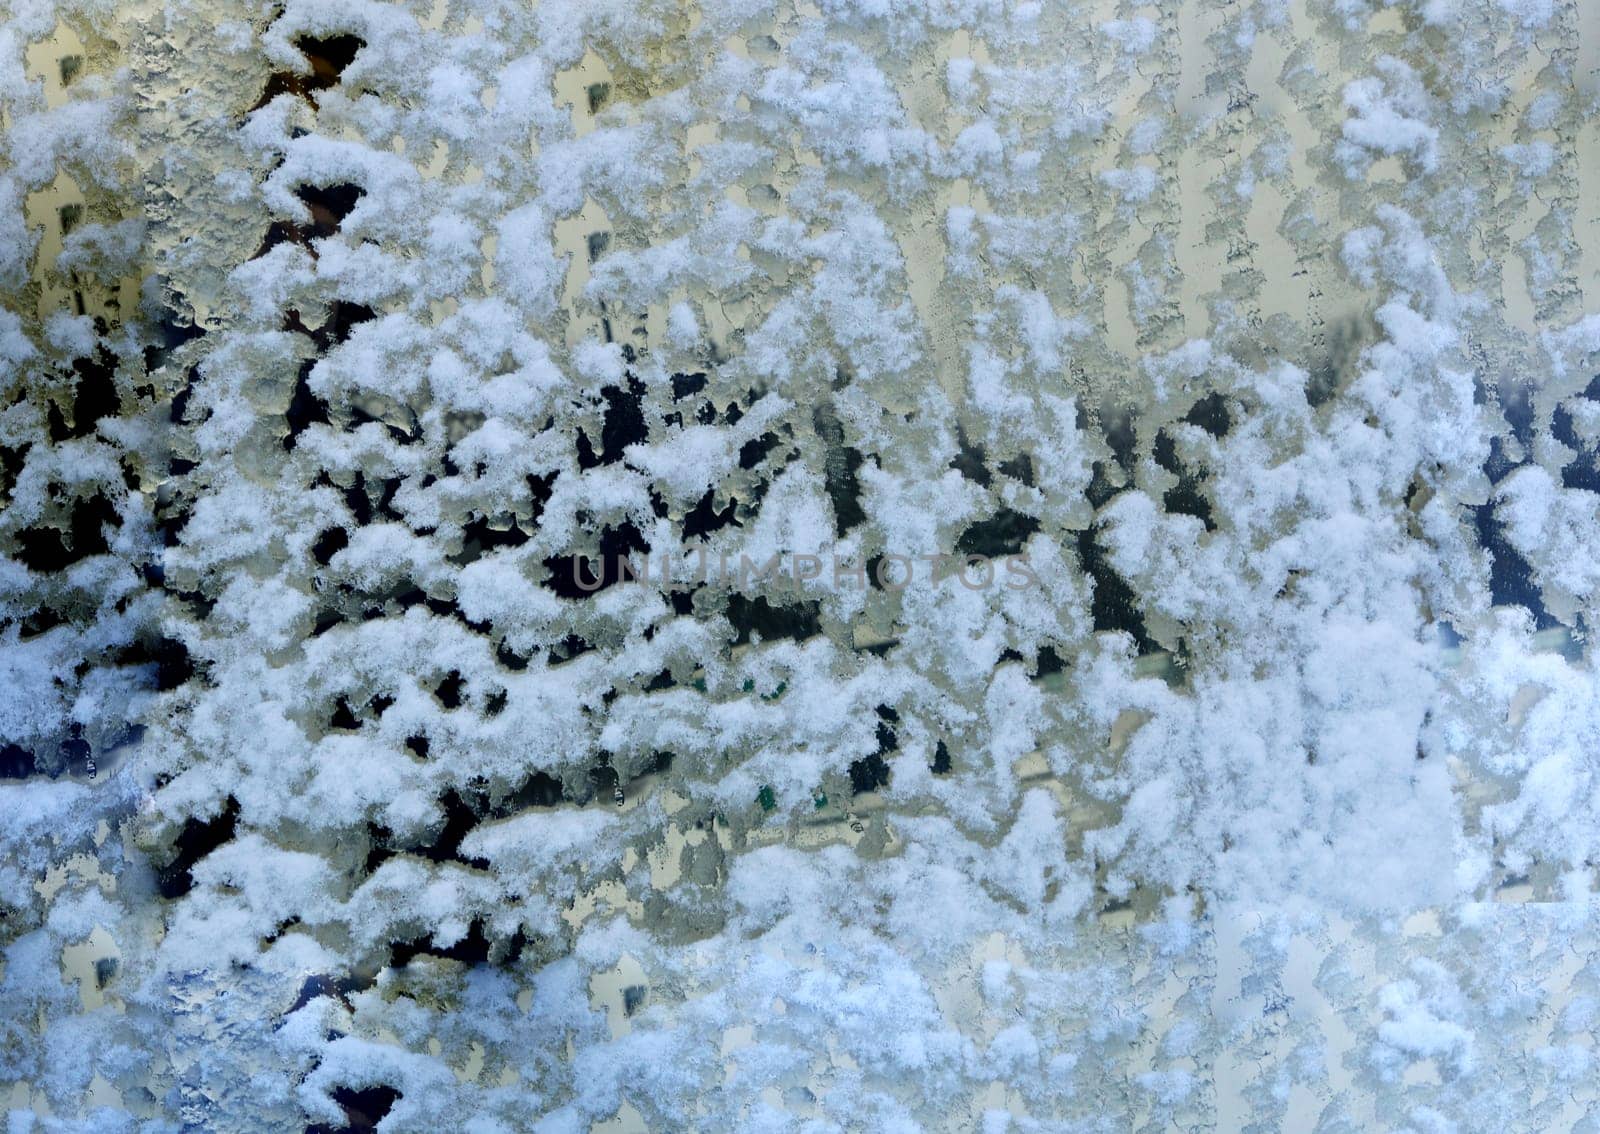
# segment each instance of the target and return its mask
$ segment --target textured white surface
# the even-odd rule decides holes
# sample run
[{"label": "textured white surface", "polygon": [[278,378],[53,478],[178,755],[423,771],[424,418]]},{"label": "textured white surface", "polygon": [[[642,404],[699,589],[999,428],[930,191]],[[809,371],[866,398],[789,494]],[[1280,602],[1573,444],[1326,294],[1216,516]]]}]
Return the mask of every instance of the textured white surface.
[{"label": "textured white surface", "polygon": [[[17,1130],[378,1129],[1594,1131],[1599,986],[1600,722],[1592,647],[1600,534],[1599,9],[1580,0],[1292,0],[1059,3],[296,2],[210,3],[12,5],[0,34],[0,358],[6,377],[0,579],[0,841],[0,1068]],[[778,580],[560,593],[573,555],[675,552],[702,535],[715,557],[1026,554],[1037,586],[875,588]]]}]

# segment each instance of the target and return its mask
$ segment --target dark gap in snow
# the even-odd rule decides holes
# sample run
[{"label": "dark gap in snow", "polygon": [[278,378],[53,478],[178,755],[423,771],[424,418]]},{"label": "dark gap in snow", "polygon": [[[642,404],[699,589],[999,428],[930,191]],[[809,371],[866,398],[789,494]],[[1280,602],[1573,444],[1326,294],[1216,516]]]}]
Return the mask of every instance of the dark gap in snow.
[{"label": "dark gap in snow", "polygon": [[695,507],[684,516],[683,538],[687,540],[703,536],[729,526],[738,527],[742,526],[735,517],[738,501],[736,497],[730,496],[724,509],[720,513],[713,508],[715,488],[709,488]]},{"label": "dark gap in snow", "polygon": [[707,384],[707,375],[701,372],[686,374],[679,373],[672,375],[671,379],[673,400],[678,401],[700,392]]},{"label": "dark gap in snow", "polygon": [[1531,613],[1537,630],[1550,629],[1560,625],[1545,608],[1530,565],[1509,543],[1504,534],[1504,525],[1494,514],[1495,506],[1492,502],[1473,507],[1474,524],[1480,545],[1491,555],[1490,587],[1492,603],[1497,606],[1520,605]]},{"label": "dark gap in snow", "polygon": [[891,770],[884,757],[900,749],[898,737],[890,723],[898,721],[898,715],[886,705],[878,705],[877,710],[879,718],[875,732],[877,751],[866,757],[851,763],[848,770],[853,794],[857,795],[886,786],[890,782]]},{"label": "dark gap in snow", "polygon": [[352,731],[359,730],[362,722],[357,718],[346,697],[342,696],[337,699],[335,708],[330,718],[330,728],[339,730]]},{"label": "dark gap in snow", "polygon": [[312,92],[333,87],[339,83],[341,75],[366,42],[359,37],[348,33],[326,37],[302,36],[294,41],[295,47],[305,55],[311,67],[311,75],[306,75],[296,71],[278,71],[270,74],[260,96],[250,108],[252,112],[268,104],[281,93],[304,99],[313,106],[317,105]]},{"label": "dark gap in snow", "polygon": [[441,798],[440,804],[444,812],[444,824],[428,843],[414,848],[409,848],[411,852],[435,862],[456,861],[486,869],[489,865],[486,860],[463,858],[460,851],[460,843],[477,826],[484,807],[475,807],[461,796],[455,788],[449,788]]},{"label": "dark gap in snow", "polygon": [[826,488],[832,502],[835,519],[836,534],[841,537],[867,518],[859,502],[861,488],[856,474],[863,461],[862,453],[852,448],[840,449],[830,449],[825,459],[824,471]]},{"label": "dark gap in snow", "polygon": [[119,416],[122,404],[114,381],[115,359],[101,346],[93,358],[78,358],[71,363],[76,379],[71,404],[72,422],[70,428],[60,421],[55,405],[51,405],[51,439],[58,442],[73,437],[83,437],[92,434],[96,423],[102,418]]},{"label": "dark gap in snow", "polygon": [[[468,620],[453,600],[432,597],[415,585],[398,584],[394,589],[387,601],[402,612],[416,606],[424,606],[432,613],[443,618],[457,618],[470,628],[482,632],[487,629],[486,624],[475,624]],[[374,608],[373,612],[364,616],[368,620],[387,616],[390,612],[386,607]]]},{"label": "dark gap in snow", "polygon": [[[371,499],[366,489],[365,474],[358,470],[355,474],[352,484],[343,490],[344,500],[356,523],[363,526],[371,523],[373,514]],[[332,482],[325,472],[318,475],[318,482],[333,486]]]},{"label": "dark gap in snow", "polygon": [[349,542],[348,535],[342,527],[330,527],[320,532],[311,549],[314,560],[319,566],[327,566],[335,554],[348,546]]},{"label": "dark gap in snow", "polygon": [[525,670],[529,664],[531,657],[522,655],[511,648],[505,641],[501,641],[496,648],[496,661],[503,667],[514,672],[519,672]]},{"label": "dark gap in snow", "polygon": [[647,988],[643,985],[630,985],[622,988],[624,1016],[631,1017],[644,1005],[647,995]]},{"label": "dark gap in snow", "polygon": [[328,318],[311,336],[324,353],[347,341],[354,328],[362,323],[374,320],[377,316],[375,311],[366,305],[335,299],[330,305]]},{"label": "dark gap in snow", "polygon": [[[306,978],[302,984],[294,1002],[282,1015],[286,1016],[291,1015],[316,999],[326,997],[336,1000],[349,1007],[347,993],[356,990],[355,982],[348,979],[341,981],[327,974],[318,974]],[[297,924],[299,919],[293,918],[291,922]]]},{"label": "dark gap in snow", "polygon": [[50,608],[42,608],[32,612],[22,619],[19,631],[20,640],[26,641],[66,623],[66,617],[58,611]]},{"label": "dark gap in snow", "polygon": [[602,762],[588,769],[587,777],[591,786],[590,795],[582,803],[597,795],[618,804],[622,803],[624,799],[619,771],[609,764],[609,757],[602,754]]},{"label": "dark gap in snow", "polygon": [[1202,479],[1184,474],[1177,484],[1163,494],[1163,508],[1170,514],[1183,514],[1201,518],[1208,532],[1216,530],[1211,503],[1200,490]]},{"label": "dark gap in snow", "polygon": [[1035,670],[1032,676],[1037,679],[1045,677],[1062,672],[1066,669],[1066,663],[1052,646],[1045,645],[1038,650]]},{"label": "dark gap in snow", "polygon": [[504,710],[508,703],[508,690],[500,689],[493,692],[485,699],[484,708],[484,715],[489,718],[497,717]]},{"label": "dark gap in snow", "polygon": [[1159,647],[1149,636],[1133,590],[1106,562],[1105,552],[1096,541],[1097,527],[1093,526],[1077,533],[1077,548],[1084,571],[1093,578],[1094,586],[1091,607],[1094,632],[1125,632],[1132,636],[1140,655],[1155,652]]},{"label": "dark gap in snow", "polygon": [[824,462],[824,474],[826,489],[832,501],[837,535],[842,537],[849,529],[864,521],[866,517],[859,503],[861,488],[856,474],[864,459],[859,451],[846,445],[843,425],[833,407],[826,402],[814,407],[812,415],[813,429],[826,447]]},{"label": "dark gap in snow", "polygon": [[462,692],[464,685],[464,677],[458,670],[452,670],[442,682],[434,689],[434,695],[446,709],[456,709],[462,704]]},{"label": "dark gap in snow", "polygon": [[474,919],[471,923],[468,934],[461,940],[447,947],[440,947],[434,944],[431,934],[403,942],[391,943],[388,963],[390,968],[404,968],[414,957],[423,954],[444,959],[455,960],[469,966],[488,963],[491,953],[491,947],[485,935],[481,919]]},{"label": "dark gap in snow", "polygon": [[1561,476],[1563,487],[1600,493],[1600,455],[1577,434],[1571,413],[1564,404],[1557,404],[1552,415],[1551,435],[1561,444],[1574,451],[1575,455],[1562,469]]},{"label": "dark gap in snow", "polygon": [[315,360],[306,360],[300,366],[290,404],[285,413],[288,431],[282,442],[285,451],[292,451],[300,434],[315,423],[330,424],[328,403],[313,393],[308,384],[309,375],[315,364]]},{"label": "dark gap in snow", "polygon": [[344,432],[353,432],[361,426],[370,423],[382,426],[394,441],[402,445],[413,445],[422,438],[414,413],[406,406],[406,412],[411,420],[410,428],[403,428],[393,423],[377,417],[360,406],[353,405],[348,407],[350,420],[344,428]]},{"label": "dark gap in snow", "polygon": [[951,755],[945,740],[941,739],[937,741],[934,758],[930,766],[931,771],[937,775],[945,775],[950,773],[952,769]]},{"label": "dark gap in snow", "polygon": [[1152,457],[1157,465],[1174,475],[1182,476],[1186,470],[1184,464],[1177,454],[1175,442],[1167,428],[1163,427],[1157,433],[1152,446]]},{"label": "dark gap in snow", "polygon": [[177,639],[164,636],[157,640],[144,651],[156,668],[156,687],[159,692],[171,691],[187,683],[196,672],[195,664],[185,645]]},{"label": "dark gap in snow", "polygon": [[23,440],[16,448],[0,444],[0,504],[10,502],[17,478],[24,467],[27,453],[32,446],[30,441]]},{"label": "dark gap in snow", "polygon": [[1491,484],[1496,484],[1511,472],[1527,462],[1519,456],[1512,456],[1505,436],[1497,435],[1490,439],[1490,454],[1482,467]]},{"label": "dark gap in snow", "polygon": [[418,734],[407,737],[405,741],[405,748],[421,759],[427,759],[430,751],[430,742],[426,736]]},{"label": "dark gap in snow", "polygon": [[10,742],[0,746],[0,780],[26,779],[36,773],[37,768],[34,753],[30,750]]},{"label": "dark gap in snow", "polygon": [[178,313],[169,308],[164,308],[153,332],[154,342],[144,347],[143,359],[146,372],[151,373],[165,366],[172,353],[185,343],[205,335],[205,330],[190,321],[182,321]]},{"label": "dark gap in snow", "polygon": [[302,185],[294,194],[309,209],[312,219],[310,232],[311,238],[325,238],[333,236],[366,193],[365,188],[349,183],[341,183],[328,186]]},{"label": "dark gap in snow", "polygon": [[32,571],[42,573],[60,571],[88,557],[107,553],[110,549],[103,530],[106,525],[121,528],[121,519],[112,503],[97,491],[91,496],[75,500],[70,511],[66,532],[54,525],[19,530],[15,536],[17,548],[13,556]]},{"label": "dark gap in snow", "polygon": [[875,753],[851,763],[848,770],[853,794],[858,795],[889,785],[890,780],[890,769],[881,754]]},{"label": "dark gap in snow", "polygon": [[1027,453],[1020,453],[1019,455],[998,465],[998,471],[1003,474],[1019,481],[1026,486],[1033,487],[1035,482],[1033,466],[1031,456]]},{"label": "dark gap in snow", "polygon": [[158,890],[164,898],[175,899],[188,893],[193,887],[192,868],[200,860],[232,839],[236,831],[240,809],[236,797],[229,795],[221,812],[205,821],[192,816],[185,820],[183,827],[174,843],[175,856],[156,872]]},{"label": "dark gap in snow", "polygon": [[467,522],[462,529],[462,550],[447,557],[453,564],[464,565],[477,561],[485,554],[499,548],[520,546],[528,541],[529,535],[522,530],[514,518],[507,521],[500,519],[495,521],[506,526],[495,526],[487,516],[477,516]]},{"label": "dark gap in snow", "polygon": [[94,962],[94,973],[95,985],[97,989],[105,989],[115,977],[119,968],[118,960],[114,957],[100,958]]},{"label": "dark gap in snow", "polygon": [[339,1087],[330,1092],[334,1102],[344,1110],[346,1118],[343,1126],[334,1127],[323,1124],[314,1124],[307,1127],[306,1134],[361,1134],[376,1130],[378,1125],[403,1094],[386,1084],[362,1088]]},{"label": "dark gap in snow", "polygon": [[989,518],[970,525],[956,541],[955,550],[959,554],[985,556],[992,559],[1019,553],[1028,539],[1041,529],[1038,518],[1003,507]]},{"label": "dark gap in snow", "polygon": [[604,387],[600,392],[608,405],[602,422],[600,463],[608,464],[620,461],[627,446],[648,441],[649,432],[642,406],[646,386],[629,373],[626,390],[615,386]]},{"label": "dark gap in snow", "polygon": [[1571,413],[1563,403],[1558,403],[1553,410],[1550,432],[1552,437],[1566,447],[1575,450],[1581,450],[1584,446],[1582,441],[1576,434]]},{"label": "dark gap in snow", "polygon": [[414,843],[396,844],[388,827],[368,821],[369,850],[365,860],[365,872],[370,875],[385,862],[399,854],[408,854],[437,863],[457,862],[483,869],[489,865],[485,860],[461,857],[460,843],[489,811],[485,800],[479,799],[469,803],[453,788],[449,788],[439,800],[444,817],[438,831]]},{"label": "dark gap in snow", "polygon": [[46,435],[51,442],[58,444],[72,436],[71,428],[67,423],[58,403],[53,399],[48,402],[46,409]]},{"label": "dark gap in snow", "polygon": [[191,366],[186,372],[183,386],[174,396],[170,405],[168,417],[171,424],[183,424],[184,418],[188,404],[191,399],[197,383],[200,379],[198,366]]},{"label": "dark gap in snow", "polygon": [[619,525],[602,529],[598,539],[598,563],[586,555],[560,555],[549,557],[543,561],[547,574],[542,584],[563,599],[581,600],[615,585],[624,578],[618,559],[625,557],[644,557],[648,552],[648,545],[635,525],[629,520]]},{"label": "dark gap in snow", "polygon": [[988,487],[992,481],[992,476],[985,462],[985,451],[982,446],[970,444],[963,427],[957,425],[959,453],[952,459],[949,467],[958,471],[967,479],[981,486]]},{"label": "dark gap in snow", "polygon": [[1085,494],[1091,506],[1098,510],[1118,493],[1126,488],[1126,483],[1115,483],[1109,478],[1107,465],[1101,461],[1093,461],[1092,466],[1092,474],[1090,483],[1087,488]]},{"label": "dark gap in snow", "polygon": [[586,431],[580,427],[577,432],[575,443],[576,457],[580,470],[587,470],[598,466],[600,462]]},{"label": "dark gap in snow", "polygon": [[555,806],[563,801],[565,793],[560,779],[541,771],[536,771],[529,775],[523,782],[495,804],[492,814],[498,818],[507,817],[535,807],[547,808]]},{"label": "dark gap in snow", "polygon": [[769,431],[747,442],[741,447],[739,455],[739,468],[746,470],[755,469],[780,443],[779,437],[774,433]]},{"label": "dark gap in snow", "polygon": [[1562,483],[1564,488],[1585,490],[1595,493],[1600,493],[1600,460],[1594,453],[1582,453],[1562,469]]},{"label": "dark gap in snow", "polygon": [[553,486],[560,474],[560,470],[556,469],[544,476],[529,474],[525,478],[530,494],[530,528],[536,528],[547,504],[553,493]]},{"label": "dark gap in snow", "polygon": [[624,449],[629,445],[647,441],[649,432],[642,406],[645,386],[631,374],[627,377],[627,388],[610,385],[602,388],[601,395],[605,403],[600,432],[600,450],[597,454],[586,430],[579,429],[576,442],[579,467],[585,469],[621,461]]},{"label": "dark gap in snow", "polygon": [[259,259],[269,253],[273,248],[286,243],[305,246],[306,238],[300,227],[288,221],[279,220],[271,223],[255,253],[249,258],[252,260]]},{"label": "dark gap in snow", "polygon": [[1187,423],[1197,426],[1219,439],[1225,437],[1231,428],[1232,420],[1226,400],[1220,392],[1213,392],[1195,402],[1183,420]]},{"label": "dark gap in snow", "polygon": [[365,46],[365,41],[356,35],[346,33],[327,37],[301,36],[294,41],[294,45],[305,55],[312,66],[313,74],[317,82],[325,86],[331,86],[354,59],[359,50]]},{"label": "dark gap in snow", "polygon": [[69,736],[61,741],[58,747],[58,752],[65,771],[73,774],[92,775],[94,768],[91,745],[82,736],[82,723],[72,722]]},{"label": "dark gap in snow", "polygon": [[714,404],[709,401],[704,401],[695,412],[695,419],[697,423],[704,425],[712,424],[716,419],[716,410]]},{"label": "dark gap in snow", "polygon": [[193,472],[201,466],[199,461],[190,461],[184,457],[168,457],[166,464],[166,471],[175,477],[180,477],[188,472]]},{"label": "dark gap in snow", "polygon": [[868,654],[875,657],[882,658],[886,657],[900,642],[900,638],[891,638],[891,639],[866,645],[852,647],[856,652]]},{"label": "dark gap in snow", "polygon": [[642,692],[649,693],[674,687],[676,683],[670,669],[663,669],[643,686]]},{"label": "dark gap in snow", "polygon": [[746,645],[755,633],[765,642],[787,637],[797,641],[805,641],[821,632],[820,603],[813,601],[773,606],[764,595],[752,599],[737,593],[729,595],[726,614],[736,631],[733,645]]}]

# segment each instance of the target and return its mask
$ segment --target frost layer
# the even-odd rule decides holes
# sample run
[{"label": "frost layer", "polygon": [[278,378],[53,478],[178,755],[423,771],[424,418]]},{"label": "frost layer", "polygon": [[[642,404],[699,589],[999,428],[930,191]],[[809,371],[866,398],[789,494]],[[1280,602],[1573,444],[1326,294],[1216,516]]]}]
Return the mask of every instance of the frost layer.
[{"label": "frost layer", "polygon": [[[1600,721],[1590,628],[1600,583],[1600,317],[1597,313],[1600,21],[1580,0],[1072,3],[299,2],[12,5],[0,34],[0,355],[7,391],[0,419],[1,1060],[14,1130],[753,1130],[1593,1130],[1599,994]],[[944,554],[1026,558],[1030,586],[881,582],[880,562]],[[693,546],[736,572],[676,588],[621,578],[616,557],[657,564]],[[736,573],[777,556],[825,560],[814,579]]]}]

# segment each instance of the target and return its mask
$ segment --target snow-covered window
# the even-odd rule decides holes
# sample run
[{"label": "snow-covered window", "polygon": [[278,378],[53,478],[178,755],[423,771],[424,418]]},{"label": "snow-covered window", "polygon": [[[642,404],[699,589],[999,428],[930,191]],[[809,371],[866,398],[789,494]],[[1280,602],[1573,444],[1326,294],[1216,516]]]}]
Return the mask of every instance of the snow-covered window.
[{"label": "snow-covered window", "polygon": [[9,1131],[465,1131],[1227,1131],[1594,1132],[1600,1124],[1600,561],[1600,6],[1587,0],[699,0],[0,0],[0,1092]]}]

